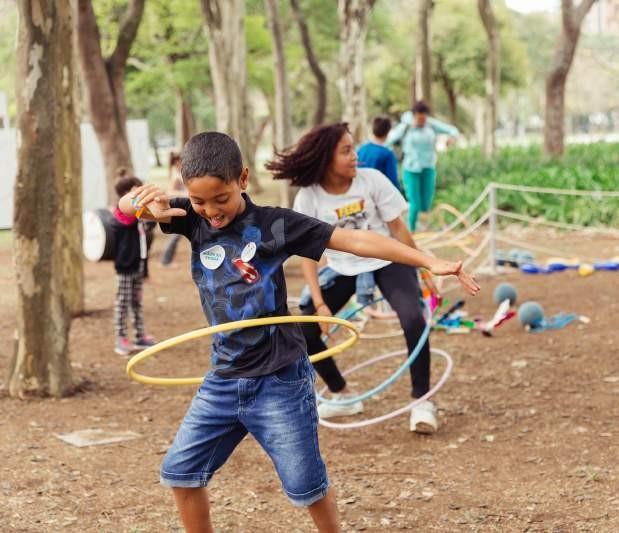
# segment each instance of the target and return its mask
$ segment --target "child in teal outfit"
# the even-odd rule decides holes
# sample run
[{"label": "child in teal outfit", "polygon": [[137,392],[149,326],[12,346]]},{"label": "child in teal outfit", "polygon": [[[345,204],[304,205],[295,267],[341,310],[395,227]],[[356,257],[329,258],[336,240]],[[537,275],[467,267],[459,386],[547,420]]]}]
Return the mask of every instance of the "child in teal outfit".
[{"label": "child in teal outfit", "polygon": [[420,101],[414,105],[412,111],[408,111],[403,114],[398,125],[389,134],[386,144],[388,147],[401,140],[403,156],[403,179],[406,196],[410,205],[408,218],[409,230],[415,231],[419,212],[426,212],[430,210],[435,191],[436,175],[436,154],[435,147],[437,134],[446,134],[453,138],[459,136],[459,131],[454,126],[446,124],[428,116],[430,109],[424,102]]}]

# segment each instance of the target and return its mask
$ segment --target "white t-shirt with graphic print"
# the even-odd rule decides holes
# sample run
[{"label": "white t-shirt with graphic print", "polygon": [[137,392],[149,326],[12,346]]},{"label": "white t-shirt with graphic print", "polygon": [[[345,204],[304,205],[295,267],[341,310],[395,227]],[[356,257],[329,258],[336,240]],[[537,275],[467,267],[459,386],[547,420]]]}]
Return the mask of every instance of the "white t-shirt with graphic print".
[{"label": "white t-shirt with graphic print", "polygon": [[[308,215],[338,227],[353,229],[371,230],[386,236],[391,236],[387,224],[401,215],[408,207],[407,202],[386,176],[379,171],[371,168],[360,168],[347,192],[340,194],[330,194],[319,184],[300,189],[295,199],[293,209],[303,214]],[[340,274],[350,276],[366,272],[371,272],[390,264],[390,262],[378,259],[360,257],[347,253],[328,249],[325,250],[328,266]]]}]

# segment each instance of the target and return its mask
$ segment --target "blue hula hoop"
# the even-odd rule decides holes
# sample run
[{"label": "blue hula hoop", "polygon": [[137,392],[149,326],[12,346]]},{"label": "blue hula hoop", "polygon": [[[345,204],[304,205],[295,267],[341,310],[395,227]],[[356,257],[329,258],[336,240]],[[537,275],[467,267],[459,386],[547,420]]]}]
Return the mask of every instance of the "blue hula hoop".
[{"label": "blue hula hoop", "polygon": [[[328,399],[316,392],[316,397],[320,402],[331,405],[351,405],[357,402],[370,398],[383,391],[396,381],[415,360],[418,356],[430,333],[431,327],[431,315],[429,307],[424,303],[424,307],[429,315],[424,329],[415,347],[407,359],[395,373],[382,383],[368,391],[352,398],[338,400]],[[343,318],[347,320],[354,316],[366,307],[385,299],[381,298],[372,301],[342,316]]]}]

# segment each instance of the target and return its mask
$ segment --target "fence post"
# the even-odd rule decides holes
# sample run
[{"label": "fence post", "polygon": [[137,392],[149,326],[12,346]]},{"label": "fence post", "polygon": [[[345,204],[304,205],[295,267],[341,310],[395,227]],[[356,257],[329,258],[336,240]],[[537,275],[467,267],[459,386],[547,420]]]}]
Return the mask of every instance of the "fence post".
[{"label": "fence post", "polygon": [[497,255],[496,244],[497,222],[497,216],[496,212],[497,208],[496,191],[495,183],[489,183],[489,229],[490,233],[489,248],[490,272],[496,274]]}]

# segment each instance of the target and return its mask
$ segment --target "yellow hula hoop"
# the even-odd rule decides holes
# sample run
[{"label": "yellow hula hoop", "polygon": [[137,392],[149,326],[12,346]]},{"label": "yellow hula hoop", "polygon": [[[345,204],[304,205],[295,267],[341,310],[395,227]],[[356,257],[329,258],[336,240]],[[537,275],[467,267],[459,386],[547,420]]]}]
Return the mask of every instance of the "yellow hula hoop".
[{"label": "yellow hula hoop", "polygon": [[165,378],[146,376],[135,371],[134,367],[139,363],[161,351],[186,342],[221,332],[252,327],[278,324],[295,323],[329,323],[346,327],[351,334],[348,338],[339,344],[309,357],[312,363],[319,361],[342,352],[353,345],[359,338],[359,330],[350,322],[337,317],[311,316],[300,315],[302,316],[291,316],[269,317],[236,321],[199,329],[165,340],[136,354],[127,363],[126,372],[131,379],[144,384],[168,386],[191,385],[201,384],[205,377],[171,378]]}]

